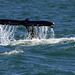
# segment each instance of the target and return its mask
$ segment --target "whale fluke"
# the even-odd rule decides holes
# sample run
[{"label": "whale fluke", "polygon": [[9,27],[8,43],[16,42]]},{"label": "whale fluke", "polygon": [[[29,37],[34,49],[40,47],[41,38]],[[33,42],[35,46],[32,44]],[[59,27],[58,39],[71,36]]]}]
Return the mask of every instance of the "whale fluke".
[{"label": "whale fluke", "polygon": [[5,25],[18,25],[31,26],[48,26],[53,27],[55,25],[51,22],[47,21],[32,21],[27,18],[27,19],[20,21],[22,20],[14,20],[4,19],[0,19],[0,24]]}]

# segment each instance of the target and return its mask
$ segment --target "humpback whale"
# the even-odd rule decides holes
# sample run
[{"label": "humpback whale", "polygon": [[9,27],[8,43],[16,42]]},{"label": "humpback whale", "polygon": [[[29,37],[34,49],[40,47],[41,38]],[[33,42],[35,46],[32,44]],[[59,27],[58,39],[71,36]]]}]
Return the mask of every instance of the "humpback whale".
[{"label": "humpback whale", "polygon": [[21,25],[25,26],[29,34],[31,31],[31,35],[30,33],[32,39],[33,38],[35,37],[35,32],[37,31],[34,30],[34,26],[50,26],[52,29],[54,27],[54,23],[53,22],[45,21],[32,21],[28,19],[30,18],[28,18],[24,20],[16,20],[4,19],[0,19],[0,24],[3,25],[12,25],[16,26],[17,25]]}]

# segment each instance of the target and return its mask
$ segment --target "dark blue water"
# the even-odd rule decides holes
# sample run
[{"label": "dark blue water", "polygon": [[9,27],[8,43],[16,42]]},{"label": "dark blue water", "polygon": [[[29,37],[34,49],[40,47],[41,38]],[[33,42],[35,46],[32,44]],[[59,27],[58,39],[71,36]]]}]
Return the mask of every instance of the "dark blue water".
[{"label": "dark blue water", "polygon": [[[26,40],[25,37],[26,31],[24,27],[23,26],[19,26],[15,27],[16,31],[12,33],[14,33],[14,39],[17,41],[7,40],[8,38],[1,40],[2,37],[4,37],[8,36],[7,32],[3,30],[5,35],[5,36],[0,33],[0,75],[75,75],[75,0],[39,0],[0,0],[0,19],[14,19],[23,20],[27,18],[29,18],[32,20],[44,20],[51,21],[55,23],[54,30],[55,34],[55,38],[51,38],[50,31],[51,30],[47,30],[50,32],[48,32],[47,37],[49,39],[40,39]],[[0,26],[0,31],[2,28],[2,26]],[[6,43],[9,41],[11,43]],[[9,34],[11,32],[10,30]]]}]

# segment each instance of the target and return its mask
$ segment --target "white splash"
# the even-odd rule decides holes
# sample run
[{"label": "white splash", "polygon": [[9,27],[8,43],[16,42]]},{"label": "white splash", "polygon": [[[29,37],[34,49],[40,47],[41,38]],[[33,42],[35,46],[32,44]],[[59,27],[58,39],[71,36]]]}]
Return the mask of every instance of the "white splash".
[{"label": "white splash", "polygon": [[13,45],[26,46],[34,46],[47,44],[53,44],[51,45],[58,44],[63,44],[68,43],[75,42],[75,37],[70,37],[72,38],[55,38],[43,39],[38,39],[26,40],[28,39],[23,40],[19,40],[12,43],[9,45]]},{"label": "white splash", "polygon": [[4,25],[0,25],[0,45],[7,45],[12,41],[14,41],[14,35],[15,27],[13,26]]}]

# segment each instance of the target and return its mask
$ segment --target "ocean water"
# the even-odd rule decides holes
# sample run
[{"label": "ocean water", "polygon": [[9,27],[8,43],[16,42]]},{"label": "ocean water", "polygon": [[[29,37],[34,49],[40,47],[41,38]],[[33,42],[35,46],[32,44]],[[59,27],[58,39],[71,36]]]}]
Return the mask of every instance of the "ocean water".
[{"label": "ocean water", "polygon": [[75,0],[38,0],[0,0],[0,19],[12,19],[23,20],[27,18],[29,18],[32,20],[44,20],[51,21],[55,23],[54,27],[52,30],[50,27],[40,28],[38,29],[42,32],[39,32],[39,37],[41,37],[41,39],[27,39],[27,32],[24,26],[6,26],[0,25],[0,75],[75,75],[75,10]]}]

